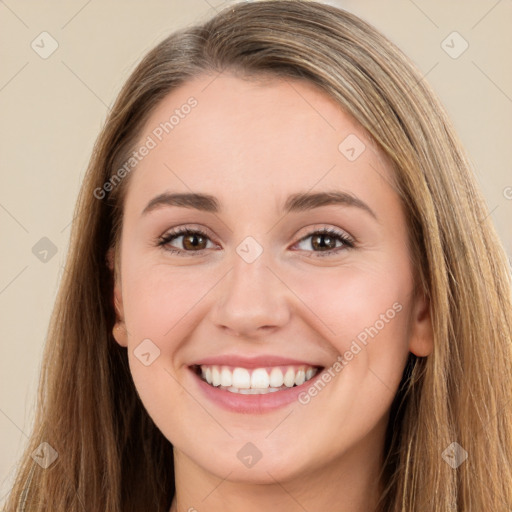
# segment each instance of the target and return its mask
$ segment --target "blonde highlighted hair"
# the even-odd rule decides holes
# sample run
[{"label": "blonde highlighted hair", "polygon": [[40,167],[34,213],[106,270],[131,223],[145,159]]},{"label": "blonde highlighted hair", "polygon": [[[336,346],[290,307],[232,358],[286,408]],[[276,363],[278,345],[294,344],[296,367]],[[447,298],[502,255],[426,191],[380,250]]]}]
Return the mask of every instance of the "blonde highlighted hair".
[{"label": "blonde highlighted hair", "polygon": [[[427,358],[410,357],[390,415],[382,476],[381,512],[503,511],[512,509],[512,352],[512,288],[510,267],[473,176],[470,163],[440,103],[414,66],[390,41],[361,19],[336,7],[310,1],[291,0],[265,1],[234,4],[204,23],[178,31],[161,42],[145,56],[124,85],[97,140],[77,204],[66,268],[51,320],[45,348],[34,429],[22,458],[6,510],[69,512],[75,511],[136,512],[142,510],[169,511],[174,492],[173,449],[145,411],[132,381],[125,350],[114,341],[111,331],[115,321],[111,272],[105,261],[108,249],[117,245],[122,220],[124,195],[130,178],[124,179],[105,199],[97,200],[94,192],[112,178],[129,154],[153,108],[170,92],[199,74],[231,70],[246,76],[272,76],[307,80],[317,85],[362,126],[393,164],[397,189],[407,214],[411,252],[418,285],[430,301],[435,350]],[[30,454],[44,441],[58,451],[58,460],[45,470],[34,462]],[[450,466],[441,455],[452,442],[458,442],[469,456],[457,469]]]}]

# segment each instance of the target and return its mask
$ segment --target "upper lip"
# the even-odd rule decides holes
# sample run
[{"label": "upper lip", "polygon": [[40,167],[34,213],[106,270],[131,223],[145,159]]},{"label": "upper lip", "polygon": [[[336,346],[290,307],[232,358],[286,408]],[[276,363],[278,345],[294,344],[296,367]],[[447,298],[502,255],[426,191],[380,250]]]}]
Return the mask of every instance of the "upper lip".
[{"label": "upper lip", "polygon": [[262,355],[251,357],[237,355],[233,354],[234,355],[225,354],[227,355],[218,355],[197,360],[190,366],[212,365],[238,367],[247,368],[256,368],[293,365],[300,366],[310,366],[314,367],[321,366],[308,361],[295,359],[274,355]]}]

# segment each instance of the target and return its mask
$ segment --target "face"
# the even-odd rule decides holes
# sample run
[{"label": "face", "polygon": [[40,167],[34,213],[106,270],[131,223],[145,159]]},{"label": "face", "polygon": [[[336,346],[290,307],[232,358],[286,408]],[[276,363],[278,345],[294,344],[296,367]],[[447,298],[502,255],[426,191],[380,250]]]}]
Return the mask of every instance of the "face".
[{"label": "face", "polygon": [[[396,393],[409,352],[425,357],[433,349],[428,307],[422,296],[413,292],[413,275],[404,210],[394,188],[392,167],[359,126],[327,95],[308,82],[273,79],[255,81],[224,73],[217,77],[202,75],[169,94],[153,112],[138,143],[137,167],[131,172],[125,202],[115,294],[120,319],[126,330],[115,339],[128,349],[130,368],[141,400],[157,426],[174,446],[178,459],[217,477],[254,482],[280,481],[315,473],[346,460],[373,460],[382,448],[389,408]],[[183,195],[200,194],[207,198],[188,198]]]}]

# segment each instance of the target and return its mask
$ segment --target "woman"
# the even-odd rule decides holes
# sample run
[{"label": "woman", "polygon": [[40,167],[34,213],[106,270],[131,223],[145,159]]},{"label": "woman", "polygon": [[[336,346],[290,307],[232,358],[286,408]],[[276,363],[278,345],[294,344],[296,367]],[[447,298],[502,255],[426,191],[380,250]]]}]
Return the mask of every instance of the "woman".
[{"label": "woman", "polygon": [[[511,347],[512,319],[510,270],[464,152],[441,106],[418,72],[397,48],[364,21],[339,9],[318,3],[286,0],[239,4],[228,8],[206,23],[173,34],[145,56],[122,90],[99,137],[78,202],[67,265],[50,328],[35,427],[6,510],[199,511],[239,510],[426,511],[508,510],[512,507],[511,386]],[[34,452],[47,460],[36,465]]]}]

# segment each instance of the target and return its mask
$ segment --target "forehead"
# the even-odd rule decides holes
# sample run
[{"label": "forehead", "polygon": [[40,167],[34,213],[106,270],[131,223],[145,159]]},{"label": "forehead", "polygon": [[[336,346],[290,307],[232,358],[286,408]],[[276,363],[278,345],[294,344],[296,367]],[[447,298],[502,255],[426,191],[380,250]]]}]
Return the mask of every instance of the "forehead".
[{"label": "forehead", "polygon": [[128,195],[137,200],[171,189],[220,194],[228,190],[242,199],[249,194],[277,199],[292,191],[303,190],[318,186],[324,189],[345,187],[354,191],[366,187],[382,187],[383,182],[391,182],[390,164],[361,128],[333,99],[310,82],[270,77],[250,79],[226,73],[211,75],[202,75],[184,84],[166,96],[157,106],[146,123],[136,148],[148,147],[137,163]]}]

